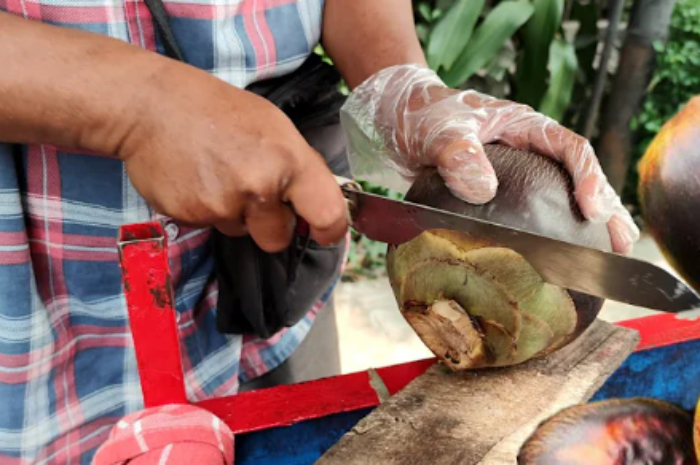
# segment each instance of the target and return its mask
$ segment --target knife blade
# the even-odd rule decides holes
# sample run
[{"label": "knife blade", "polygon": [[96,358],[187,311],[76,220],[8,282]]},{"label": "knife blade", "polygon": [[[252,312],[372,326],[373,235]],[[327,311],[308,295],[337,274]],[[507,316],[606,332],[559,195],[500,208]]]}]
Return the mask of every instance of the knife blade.
[{"label": "knife blade", "polygon": [[341,188],[348,202],[353,228],[370,239],[384,243],[398,245],[411,240],[428,229],[449,229],[463,231],[488,238],[519,253],[527,260],[546,282],[564,288],[636,306],[678,314],[678,318],[695,318],[700,316],[700,297],[687,285],[666,271],[650,263],[618,254],[605,252],[546,237],[526,231],[405,201],[395,200],[364,192],[355,183],[345,183]]}]

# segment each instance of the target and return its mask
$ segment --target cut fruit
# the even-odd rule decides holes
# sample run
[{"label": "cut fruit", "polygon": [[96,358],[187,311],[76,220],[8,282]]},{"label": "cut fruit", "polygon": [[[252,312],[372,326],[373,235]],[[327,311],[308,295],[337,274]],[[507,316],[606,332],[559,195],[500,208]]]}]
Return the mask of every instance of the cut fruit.
[{"label": "cut fruit", "polygon": [[517,339],[520,329],[520,315],[514,303],[510,301],[504,293],[494,285],[493,281],[478,274],[475,268],[467,262],[458,260],[436,259],[432,258],[418,263],[406,276],[401,289],[401,299],[402,303],[411,302],[419,302],[430,305],[439,300],[447,299],[456,301],[470,316],[494,320],[501,324],[508,333]]},{"label": "cut fruit", "polygon": [[431,231],[422,234],[405,244],[398,250],[388,255],[387,260],[387,268],[391,285],[396,297],[400,298],[400,284],[404,279],[409,269],[417,263],[425,259],[434,258],[438,259],[443,258],[462,258],[467,252],[453,242]]},{"label": "cut fruit", "polygon": [[[603,304],[603,299],[562,289],[545,282],[522,255],[487,238],[448,229],[435,229],[424,232],[407,243],[388,246],[387,269],[392,288],[400,309],[426,345],[453,370],[517,364],[552,352],[575,340],[595,319]],[[485,150],[500,182],[496,197],[485,205],[468,204],[451,194],[437,170],[428,168],[417,177],[406,196],[408,201],[526,230],[549,237],[611,252],[611,241],[606,225],[586,221],[577,207],[571,178],[561,165],[549,158],[537,154],[496,145],[486,145]],[[447,307],[433,305],[444,300],[453,302]]]},{"label": "cut fruit", "polygon": [[554,333],[547,324],[543,321],[526,313],[521,313],[521,330],[517,340],[515,353],[510,364],[517,364],[526,361],[535,356],[549,347],[554,337]]},{"label": "cut fruit", "polygon": [[[491,366],[503,366],[521,363],[549,349],[553,343],[558,343],[573,331],[576,313],[572,301],[566,292],[547,286],[524,259],[509,249],[487,246],[470,250],[467,242],[456,244],[433,240],[436,234],[427,232],[413,240],[394,249],[394,270],[403,270],[396,281],[403,315],[425,344],[453,370]],[[437,243],[439,258],[425,258]],[[459,258],[446,258],[451,250]],[[417,249],[415,244],[420,244],[423,248]],[[534,311],[528,311],[528,307],[534,307]]]}]

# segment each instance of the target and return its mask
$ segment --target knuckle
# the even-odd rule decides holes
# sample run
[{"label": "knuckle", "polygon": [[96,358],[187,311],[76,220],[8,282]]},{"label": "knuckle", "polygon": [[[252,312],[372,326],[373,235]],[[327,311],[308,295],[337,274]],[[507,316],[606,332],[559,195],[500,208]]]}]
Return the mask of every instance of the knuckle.
[{"label": "knuckle", "polygon": [[315,227],[322,230],[329,230],[337,226],[344,221],[347,220],[348,210],[345,201],[341,200],[341,201],[328,202],[323,208],[319,210],[317,215],[314,219]]},{"label": "knuckle", "polygon": [[250,204],[263,205],[270,203],[279,198],[280,191],[279,186],[278,177],[269,172],[265,173],[259,173],[245,176],[243,180],[239,183],[238,188],[243,201],[246,205]]},{"label": "knuckle", "polygon": [[225,196],[213,196],[207,200],[206,206],[205,210],[209,212],[209,216],[211,216],[210,221],[220,221],[230,219],[234,213],[231,202],[226,201]]}]

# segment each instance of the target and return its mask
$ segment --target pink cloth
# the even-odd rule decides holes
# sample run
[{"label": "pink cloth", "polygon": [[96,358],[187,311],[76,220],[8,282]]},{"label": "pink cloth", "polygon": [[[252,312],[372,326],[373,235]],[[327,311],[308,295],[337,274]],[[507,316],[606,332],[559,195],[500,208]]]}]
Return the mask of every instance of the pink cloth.
[{"label": "pink cloth", "polygon": [[127,416],[118,422],[112,430],[108,439],[98,450],[93,458],[92,465],[232,465],[234,458],[234,438],[230,429],[218,417],[203,409],[189,405],[167,405],[137,412]]}]

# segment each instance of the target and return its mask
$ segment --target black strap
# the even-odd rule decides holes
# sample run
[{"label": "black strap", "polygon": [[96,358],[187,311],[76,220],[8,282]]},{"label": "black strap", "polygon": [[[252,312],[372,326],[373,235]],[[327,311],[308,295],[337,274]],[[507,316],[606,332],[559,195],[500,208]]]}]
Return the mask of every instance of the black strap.
[{"label": "black strap", "polygon": [[154,20],[157,29],[163,43],[166,54],[171,58],[184,62],[184,58],[174,37],[167,14],[164,7],[162,0],[144,0]]}]

